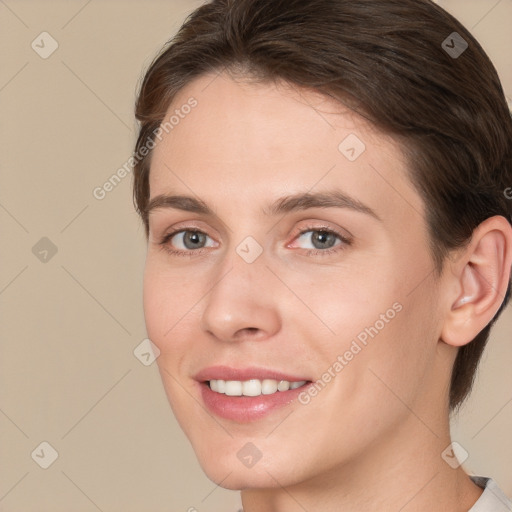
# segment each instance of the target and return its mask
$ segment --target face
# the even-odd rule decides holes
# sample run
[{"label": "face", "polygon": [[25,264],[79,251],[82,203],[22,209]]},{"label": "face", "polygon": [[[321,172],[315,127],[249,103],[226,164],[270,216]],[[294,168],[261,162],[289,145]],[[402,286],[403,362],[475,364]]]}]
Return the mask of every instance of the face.
[{"label": "face", "polygon": [[355,461],[373,461],[397,427],[407,431],[411,416],[407,404],[423,417],[432,417],[428,405],[446,383],[436,368],[436,347],[441,327],[438,291],[429,250],[423,202],[410,182],[398,144],[341,105],[318,94],[286,85],[249,84],[223,74],[203,76],[180,91],[166,117],[186,111],[154,147],[150,173],[149,239],[144,282],[144,306],[148,335],[160,351],[158,365],[169,401],[206,474],[224,487],[235,489],[283,486],[310,480]]}]

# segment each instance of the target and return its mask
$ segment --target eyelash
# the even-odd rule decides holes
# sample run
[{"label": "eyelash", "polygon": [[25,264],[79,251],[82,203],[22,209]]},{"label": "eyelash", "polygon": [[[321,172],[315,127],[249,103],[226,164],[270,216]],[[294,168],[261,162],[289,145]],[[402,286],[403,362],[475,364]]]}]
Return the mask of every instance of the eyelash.
[{"label": "eyelash", "polygon": [[[344,246],[349,246],[352,244],[352,240],[338,232],[330,228],[319,226],[308,226],[295,235],[294,240],[306,233],[311,232],[320,232],[335,235],[343,243],[331,248],[325,249],[307,249],[306,255],[325,256],[342,251]],[[195,228],[188,228],[187,227],[178,229],[166,234],[159,243],[165,251],[174,256],[193,257],[198,257],[210,248],[200,248],[196,250],[191,250],[185,251],[173,249],[170,247],[168,243],[175,234],[186,232],[195,232],[209,236],[205,233]]]}]

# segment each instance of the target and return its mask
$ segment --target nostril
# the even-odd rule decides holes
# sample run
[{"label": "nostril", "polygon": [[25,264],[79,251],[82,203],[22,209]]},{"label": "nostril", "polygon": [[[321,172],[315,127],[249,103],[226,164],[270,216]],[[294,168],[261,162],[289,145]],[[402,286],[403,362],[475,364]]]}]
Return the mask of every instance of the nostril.
[{"label": "nostril", "polygon": [[233,341],[241,341],[245,339],[254,341],[268,337],[264,330],[256,327],[247,327],[238,329],[231,340]]},{"label": "nostril", "polygon": [[259,329],[254,327],[249,327],[247,328],[243,328],[238,331],[237,335],[240,337],[241,337],[244,335],[253,335],[259,331]]}]

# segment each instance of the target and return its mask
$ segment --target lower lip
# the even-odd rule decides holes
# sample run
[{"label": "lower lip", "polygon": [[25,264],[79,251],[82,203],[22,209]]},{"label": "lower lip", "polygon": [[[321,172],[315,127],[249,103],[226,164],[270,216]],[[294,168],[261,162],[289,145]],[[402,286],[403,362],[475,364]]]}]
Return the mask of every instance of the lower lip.
[{"label": "lower lip", "polygon": [[286,391],[281,391],[268,395],[260,395],[255,397],[241,396],[230,396],[220,393],[211,390],[207,382],[201,382],[200,384],[202,398],[205,405],[209,411],[218,416],[223,418],[241,423],[248,423],[264,417],[277,409],[293,403],[299,394],[308,388],[312,383],[307,384],[295,389]]}]

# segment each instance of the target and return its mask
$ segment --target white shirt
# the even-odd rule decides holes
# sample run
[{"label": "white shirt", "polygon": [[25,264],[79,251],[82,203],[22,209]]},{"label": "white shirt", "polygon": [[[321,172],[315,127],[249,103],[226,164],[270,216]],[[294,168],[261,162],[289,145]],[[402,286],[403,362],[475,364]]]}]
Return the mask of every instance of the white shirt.
[{"label": "white shirt", "polygon": [[490,478],[477,476],[470,476],[474,483],[484,489],[484,491],[478,500],[468,512],[512,512],[512,502],[498,486],[494,480]]}]

